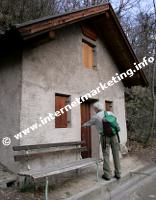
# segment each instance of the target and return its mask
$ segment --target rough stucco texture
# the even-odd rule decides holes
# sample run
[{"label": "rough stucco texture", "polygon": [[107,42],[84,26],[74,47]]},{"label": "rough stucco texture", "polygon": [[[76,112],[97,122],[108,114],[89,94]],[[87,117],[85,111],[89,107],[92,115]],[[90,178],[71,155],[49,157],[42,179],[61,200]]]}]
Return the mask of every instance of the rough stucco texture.
[{"label": "rough stucco texture", "polygon": [[13,135],[19,132],[20,128],[20,108],[21,86],[21,64],[20,55],[14,54],[12,51],[12,55],[7,56],[7,58],[3,57],[3,60],[0,61],[1,65],[0,70],[0,133],[1,139],[4,137],[10,137],[12,141],[10,146],[4,146],[0,141],[0,162],[4,164],[6,166],[11,170],[16,172],[17,170],[17,163],[14,162],[13,152],[12,147],[15,145],[19,145],[18,141],[14,139]]},{"label": "rough stucco texture", "polygon": [[[22,77],[23,77],[22,84],[21,116],[21,125],[20,129],[22,130],[28,127],[37,121],[38,121],[39,117],[45,117],[47,113],[55,111],[55,93],[59,93],[71,95],[71,102],[76,97],[80,97],[89,91],[96,88],[100,82],[107,82],[118,70],[111,56],[108,52],[104,44],[99,39],[96,41],[97,51],[97,70],[91,69],[87,69],[83,66],[82,59],[82,34],[79,25],[75,25],[56,31],[56,38],[50,42],[24,52],[23,56]],[[30,135],[25,136],[21,140],[21,145],[27,144],[46,143],[77,141],[81,139],[81,130],[80,107],[78,106],[71,110],[71,127],[69,128],[55,129],[54,121],[34,132]],[[100,93],[98,97],[103,102],[109,100],[113,101],[113,110],[117,117],[121,128],[121,140],[124,144],[127,139],[126,125],[125,120],[124,91],[124,87],[121,82]]]}]

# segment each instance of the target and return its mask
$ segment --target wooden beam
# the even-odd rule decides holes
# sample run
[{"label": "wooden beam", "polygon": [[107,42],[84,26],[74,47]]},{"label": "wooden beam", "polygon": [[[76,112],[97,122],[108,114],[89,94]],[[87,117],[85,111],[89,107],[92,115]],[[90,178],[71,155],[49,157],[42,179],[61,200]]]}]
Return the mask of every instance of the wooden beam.
[{"label": "wooden beam", "polygon": [[87,149],[86,147],[77,147],[79,148],[74,147],[71,147],[67,148],[57,149],[53,149],[50,151],[44,152],[46,151],[42,152],[38,152],[26,154],[19,155],[15,155],[14,158],[15,161],[20,161],[27,160],[40,157],[40,156],[44,156],[50,154],[65,151],[63,152],[68,151],[79,151],[83,152],[88,150]]},{"label": "wooden beam", "polygon": [[35,21],[29,24],[25,24],[18,26],[17,27],[18,30],[24,38],[28,38],[32,35],[34,35],[37,33],[47,30],[53,30],[60,27],[80,21],[81,21],[89,17],[89,18],[94,16],[99,15],[103,13],[107,10],[109,9],[109,4],[105,4],[105,5],[96,6],[94,7],[88,8],[70,13],[49,18],[45,19],[40,19],[42,20]]},{"label": "wooden beam", "polygon": [[84,144],[84,141],[76,141],[74,142],[69,142],[59,143],[55,143],[39,144],[29,145],[17,146],[13,146],[13,150],[15,151],[28,150],[37,149],[41,149],[55,147],[71,146]]}]

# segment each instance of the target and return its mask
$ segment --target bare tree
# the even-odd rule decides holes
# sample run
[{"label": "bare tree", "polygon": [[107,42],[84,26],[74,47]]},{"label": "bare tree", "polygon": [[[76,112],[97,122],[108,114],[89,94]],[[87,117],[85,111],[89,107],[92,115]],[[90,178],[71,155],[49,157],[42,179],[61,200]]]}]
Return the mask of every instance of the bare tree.
[{"label": "bare tree", "polygon": [[151,89],[153,104],[153,110],[152,117],[151,130],[149,135],[148,135],[146,144],[148,143],[152,136],[154,136],[156,133],[155,134],[156,124],[156,98],[155,89],[156,83],[155,85],[156,77],[156,5],[155,0],[153,0],[154,16],[154,23],[155,21],[153,34],[154,38],[154,50],[153,48],[154,58],[155,58],[152,72],[152,83],[151,87],[152,85]]},{"label": "bare tree", "polygon": [[19,23],[46,16],[73,11],[82,8],[94,5],[99,5],[99,4],[107,2],[107,0],[23,0],[19,1],[15,0],[0,0],[0,30],[6,29],[10,24]]},{"label": "bare tree", "polygon": [[[121,23],[137,56],[141,60],[144,56],[148,56],[152,55],[156,58],[156,15],[155,0],[151,0],[153,1],[154,12],[150,10],[142,9],[140,5],[140,1],[128,0],[119,0],[119,4],[115,8],[116,12]],[[156,129],[156,99],[155,95],[156,81],[156,64],[150,66],[144,70],[146,75],[149,82],[149,87],[145,90],[133,88],[126,93],[127,97],[126,107],[128,108],[127,116],[132,126],[131,130],[136,139],[143,137],[146,144],[150,141],[151,137],[155,135]],[[136,9],[138,14],[132,15],[132,11],[136,11]],[[141,101],[139,97],[143,90]],[[146,111],[148,108],[149,112]],[[133,115],[135,112],[135,116]],[[142,102],[144,105],[143,107]],[[142,105],[142,107],[139,106]]]}]

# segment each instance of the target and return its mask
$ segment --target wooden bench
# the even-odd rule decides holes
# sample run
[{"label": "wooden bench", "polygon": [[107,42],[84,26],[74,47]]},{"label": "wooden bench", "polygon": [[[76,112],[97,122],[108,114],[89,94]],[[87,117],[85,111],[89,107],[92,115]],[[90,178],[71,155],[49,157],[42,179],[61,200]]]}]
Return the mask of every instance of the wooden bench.
[{"label": "wooden bench", "polygon": [[[73,162],[68,163],[64,163],[56,165],[52,165],[48,167],[45,167],[40,170],[34,170],[30,169],[27,171],[23,171],[18,173],[19,176],[29,177],[33,179],[34,183],[37,179],[45,178],[45,199],[48,200],[48,177],[50,176],[57,175],[62,173],[71,171],[90,166],[96,164],[96,179],[98,182],[98,166],[100,161],[94,158],[87,158],[85,159],[77,160]],[[13,149],[15,151],[19,151],[17,152],[25,151],[21,154],[15,155],[14,158],[15,161],[23,161],[23,160],[27,161],[34,158],[38,157],[42,155],[46,155],[52,153],[64,151],[75,151],[77,152],[86,151],[86,147],[80,145],[84,144],[84,142],[83,142],[80,141],[76,142],[58,143],[38,144],[34,145],[14,146]]]}]

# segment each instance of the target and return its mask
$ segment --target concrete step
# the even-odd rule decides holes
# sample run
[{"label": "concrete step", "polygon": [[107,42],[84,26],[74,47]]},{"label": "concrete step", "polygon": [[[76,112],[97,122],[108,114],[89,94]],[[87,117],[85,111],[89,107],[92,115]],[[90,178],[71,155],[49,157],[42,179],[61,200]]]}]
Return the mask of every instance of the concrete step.
[{"label": "concrete step", "polygon": [[123,189],[126,190],[126,188],[129,188],[133,186],[134,185],[136,185],[142,181],[149,176],[151,176],[156,173],[156,167],[155,165],[151,165],[151,166],[146,167],[136,171],[131,171],[123,177],[118,181],[116,179],[112,179],[110,182],[98,183],[93,187],[85,191],[79,193],[69,198],[66,199],[71,200],[106,200],[115,199],[119,200],[118,196],[122,195],[120,194]]}]

